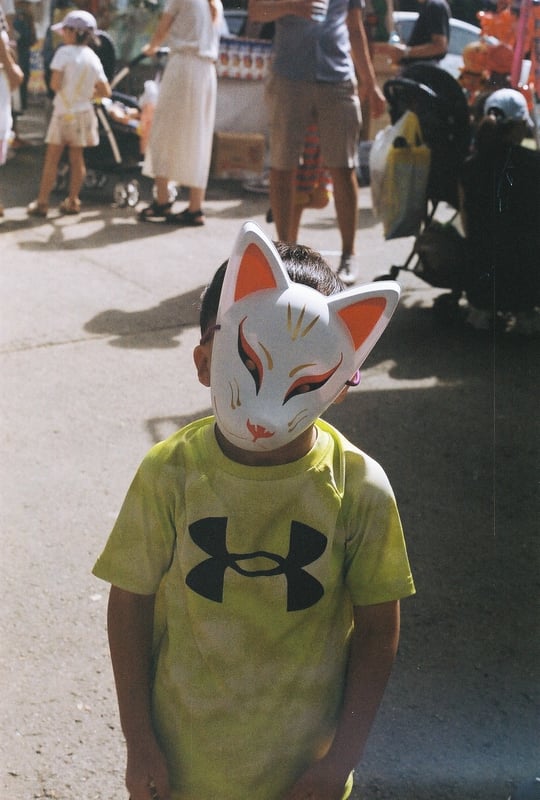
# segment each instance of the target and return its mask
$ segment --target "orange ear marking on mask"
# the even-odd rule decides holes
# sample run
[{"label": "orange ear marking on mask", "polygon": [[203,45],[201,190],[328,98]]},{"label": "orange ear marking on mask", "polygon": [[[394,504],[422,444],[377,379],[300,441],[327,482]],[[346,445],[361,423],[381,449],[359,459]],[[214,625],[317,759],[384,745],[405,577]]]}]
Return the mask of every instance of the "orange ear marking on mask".
[{"label": "orange ear marking on mask", "polygon": [[235,288],[234,302],[235,302],[257,291],[265,289],[273,289],[277,287],[276,280],[267,259],[261,250],[254,242],[248,244],[242,256],[238,272]]},{"label": "orange ear marking on mask", "polygon": [[367,299],[358,301],[338,311],[338,314],[348,329],[354,342],[355,350],[359,348],[372,332],[384,311],[386,307],[386,299],[383,297],[374,297]]}]

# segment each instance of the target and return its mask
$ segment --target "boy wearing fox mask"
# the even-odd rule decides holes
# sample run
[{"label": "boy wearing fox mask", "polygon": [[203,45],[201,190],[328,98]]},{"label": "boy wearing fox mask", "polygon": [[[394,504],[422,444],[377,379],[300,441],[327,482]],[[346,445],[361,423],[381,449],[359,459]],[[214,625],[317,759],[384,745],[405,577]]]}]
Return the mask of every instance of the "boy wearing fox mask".
[{"label": "boy wearing fox mask", "polygon": [[214,416],[191,423],[151,450],[140,466],[94,574],[112,584],[108,612],[109,639],[127,755],[126,785],[133,800],[344,800],[351,792],[353,770],[360,760],[393,663],[399,635],[399,599],[415,593],[393,492],[381,467],[318,417],[357,380],[358,370],[389,321],[399,297],[397,283],[378,283],[346,291],[319,254],[299,246],[272,245],[254,223],[244,224],[228,263],[220,268],[202,299],[201,341],[193,353],[199,380],[211,390]]}]

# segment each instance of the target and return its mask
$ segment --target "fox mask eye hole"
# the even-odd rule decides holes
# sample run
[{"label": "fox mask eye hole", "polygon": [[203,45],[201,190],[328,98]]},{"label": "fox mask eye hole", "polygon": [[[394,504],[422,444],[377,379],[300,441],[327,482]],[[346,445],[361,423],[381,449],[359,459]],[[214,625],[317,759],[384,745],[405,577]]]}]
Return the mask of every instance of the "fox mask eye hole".
[{"label": "fox mask eye hole", "polygon": [[330,370],[320,375],[301,376],[291,385],[284,398],[283,405],[289,400],[298,395],[313,392],[325,385],[327,382],[334,374],[341,364],[342,358],[340,362]]},{"label": "fox mask eye hole", "polygon": [[260,359],[255,351],[248,342],[244,333],[243,327],[246,317],[243,318],[238,329],[238,340],[237,344],[239,356],[242,362],[254,380],[257,395],[260,390],[264,371],[262,363]]}]

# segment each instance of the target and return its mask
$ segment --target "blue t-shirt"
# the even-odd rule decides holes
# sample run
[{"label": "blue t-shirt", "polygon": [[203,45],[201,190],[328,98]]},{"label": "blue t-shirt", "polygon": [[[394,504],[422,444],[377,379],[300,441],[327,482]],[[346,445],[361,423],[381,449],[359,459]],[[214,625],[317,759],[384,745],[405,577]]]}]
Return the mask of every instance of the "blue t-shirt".
[{"label": "blue t-shirt", "polygon": [[348,11],[355,8],[363,9],[364,0],[329,0],[327,15],[323,22],[317,22],[290,15],[276,21],[274,44],[273,73],[290,80],[336,82],[354,79],[355,72],[350,53],[350,43],[347,25]]}]

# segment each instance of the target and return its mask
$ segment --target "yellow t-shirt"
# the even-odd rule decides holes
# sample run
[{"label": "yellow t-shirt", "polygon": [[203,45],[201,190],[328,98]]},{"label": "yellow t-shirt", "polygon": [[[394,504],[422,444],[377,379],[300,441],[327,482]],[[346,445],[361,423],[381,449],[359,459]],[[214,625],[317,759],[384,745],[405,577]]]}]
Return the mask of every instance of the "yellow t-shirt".
[{"label": "yellow t-shirt", "polygon": [[246,467],[225,457],[216,442],[213,417],[192,423],[152,449],[141,464],[107,544],[94,569],[94,574],[125,590],[141,594],[157,594],[154,631],[155,649],[154,718],[157,735],[167,756],[175,800],[278,800],[312,761],[324,753],[332,737],[342,697],[354,605],[369,605],[405,597],[415,592],[393,493],[382,468],[326,423],[317,421],[318,439],[311,452],[296,462],[274,467]]}]

